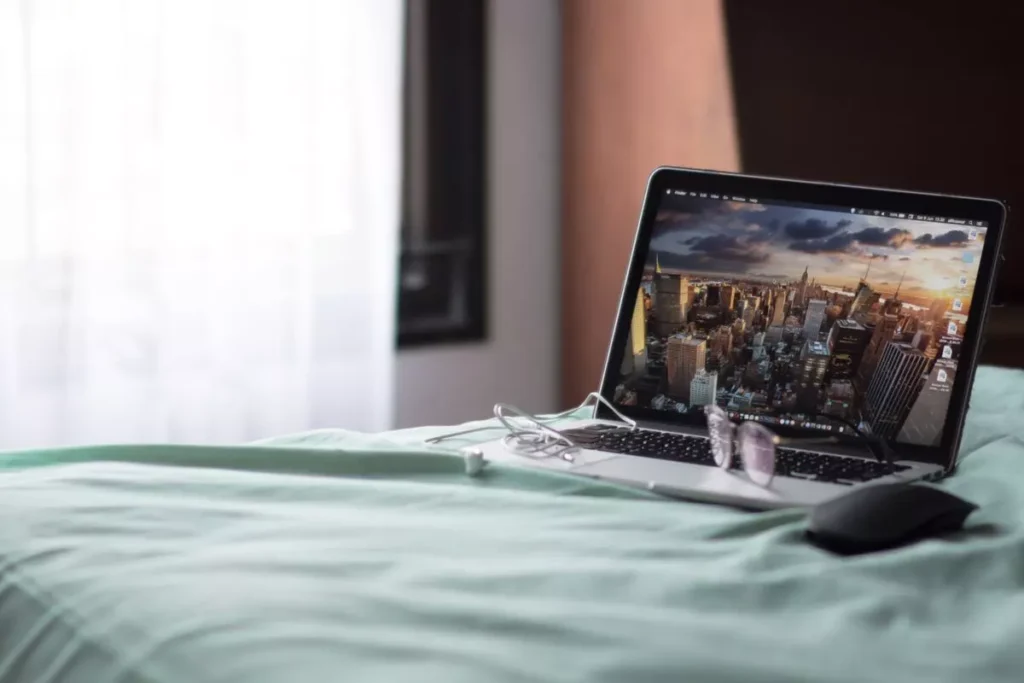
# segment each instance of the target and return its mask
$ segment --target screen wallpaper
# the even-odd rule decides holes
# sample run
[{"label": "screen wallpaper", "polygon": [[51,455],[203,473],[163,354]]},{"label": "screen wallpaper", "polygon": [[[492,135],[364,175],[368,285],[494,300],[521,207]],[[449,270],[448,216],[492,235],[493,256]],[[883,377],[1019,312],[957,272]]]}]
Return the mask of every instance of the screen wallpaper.
[{"label": "screen wallpaper", "polygon": [[662,198],[648,250],[641,287],[637,292],[614,400],[621,405],[687,413],[714,402],[735,417],[822,431],[852,431],[839,420],[851,421],[877,435],[900,442],[931,446],[940,443],[965,325],[970,309],[986,228],[981,222],[853,209],[810,207],[669,190]]}]

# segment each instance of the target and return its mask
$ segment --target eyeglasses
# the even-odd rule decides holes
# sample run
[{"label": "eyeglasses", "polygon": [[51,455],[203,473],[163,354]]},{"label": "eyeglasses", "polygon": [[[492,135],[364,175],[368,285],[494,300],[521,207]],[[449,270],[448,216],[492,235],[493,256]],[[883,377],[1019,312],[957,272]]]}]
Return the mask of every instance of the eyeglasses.
[{"label": "eyeglasses", "polygon": [[[735,454],[739,456],[742,467],[747,477],[754,483],[763,487],[769,487],[775,472],[776,447],[784,444],[839,443],[836,437],[810,438],[793,438],[781,437],[759,423],[749,421],[735,424],[724,410],[717,406],[711,405],[705,407],[711,450],[715,464],[724,469],[732,468]],[[891,462],[895,459],[884,440],[865,433],[852,422],[832,416],[822,416],[845,424],[863,441],[880,462]]]}]

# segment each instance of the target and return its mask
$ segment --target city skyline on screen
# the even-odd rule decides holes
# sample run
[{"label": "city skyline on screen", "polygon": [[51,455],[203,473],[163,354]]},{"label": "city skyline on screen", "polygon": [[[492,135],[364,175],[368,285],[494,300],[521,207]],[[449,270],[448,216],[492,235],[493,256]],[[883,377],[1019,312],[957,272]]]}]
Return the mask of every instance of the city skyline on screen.
[{"label": "city skyline on screen", "polygon": [[685,192],[668,192],[656,210],[641,285],[636,292],[614,400],[620,404],[688,414],[716,404],[735,418],[821,431],[852,432],[851,425],[893,441],[936,447],[941,440],[987,228],[955,219],[921,220],[834,209],[692,196]]}]

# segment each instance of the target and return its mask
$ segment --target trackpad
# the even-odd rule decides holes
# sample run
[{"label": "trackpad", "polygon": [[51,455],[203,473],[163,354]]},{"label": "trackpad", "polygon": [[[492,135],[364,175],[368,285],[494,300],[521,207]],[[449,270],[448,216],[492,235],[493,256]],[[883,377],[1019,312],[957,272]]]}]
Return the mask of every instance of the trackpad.
[{"label": "trackpad", "polygon": [[573,472],[590,476],[642,486],[667,492],[677,491],[681,494],[693,493],[695,498],[713,496],[781,502],[783,498],[778,491],[761,487],[751,482],[741,473],[713,467],[634,456],[620,456],[606,460],[572,468]]}]

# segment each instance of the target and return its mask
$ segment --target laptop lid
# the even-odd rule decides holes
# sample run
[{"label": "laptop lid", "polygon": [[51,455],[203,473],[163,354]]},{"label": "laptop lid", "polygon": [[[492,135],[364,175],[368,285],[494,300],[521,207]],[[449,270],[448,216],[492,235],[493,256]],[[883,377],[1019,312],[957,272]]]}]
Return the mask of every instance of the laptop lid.
[{"label": "laptop lid", "polygon": [[1006,206],[993,200],[660,167],[650,176],[600,392],[630,417],[703,427],[705,404],[716,403],[738,421],[755,420],[784,435],[827,435],[855,439],[850,421],[887,440],[899,458],[954,467],[987,311],[994,286]]}]

